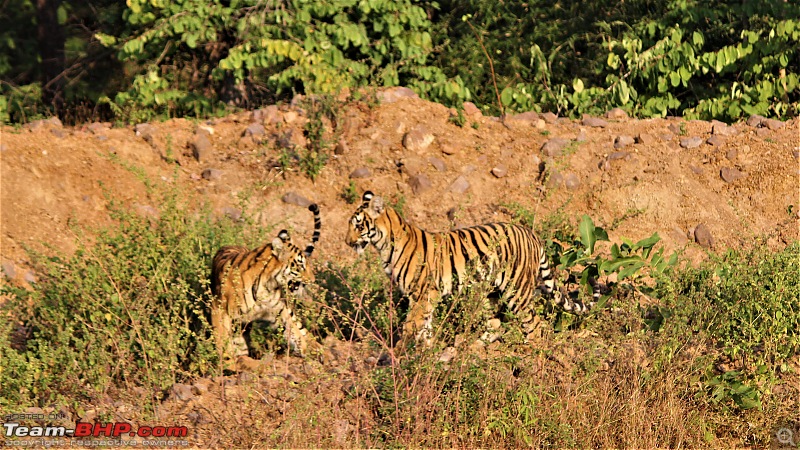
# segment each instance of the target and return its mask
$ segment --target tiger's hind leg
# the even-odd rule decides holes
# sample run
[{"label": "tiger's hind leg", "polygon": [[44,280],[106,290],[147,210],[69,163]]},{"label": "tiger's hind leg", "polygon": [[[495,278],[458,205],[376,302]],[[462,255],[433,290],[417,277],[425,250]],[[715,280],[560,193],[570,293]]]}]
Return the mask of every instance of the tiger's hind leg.
[{"label": "tiger's hind leg", "polygon": [[415,300],[410,298],[409,312],[403,325],[402,337],[399,345],[402,349],[411,342],[423,344],[425,348],[429,348],[432,344],[433,334],[433,318],[435,301],[440,297],[439,292],[435,290],[429,290],[426,294]]}]

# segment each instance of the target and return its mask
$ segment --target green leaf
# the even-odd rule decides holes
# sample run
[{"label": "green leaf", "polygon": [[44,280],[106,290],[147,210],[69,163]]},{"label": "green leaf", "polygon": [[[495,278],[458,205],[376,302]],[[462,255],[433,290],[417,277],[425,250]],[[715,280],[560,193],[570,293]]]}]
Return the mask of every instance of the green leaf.
[{"label": "green leaf", "polygon": [[573,88],[576,93],[578,93],[582,92],[584,88],[584,84],[582,80],[579,78],[577,78],[573,80]]},{"label": "green leaf", "polygon": [[583,215],[581,222],[579,226],[579,232],[581,237],[581,241],[586,249],[588,250],[588,254],[591,255],[594,253],[594,246],[596,240],[594,230],[595,232],[595,227],[591,218],[587,215]]},{"label": "green leaf", "polygon": [[629,277],[635,274],[638,270],[644,266],[644,262],[638,261],[626,267],[619,272],[618,277],[621,280]]},{"label": "green leaf", "polygon": [[671,86],[676,87],[680,84],[681,80],[681,79],[680,75],[676,72],[671,72],[669,75]]},{"label": "green leaf", "polygon": [[508,106],[512,103],[513,99],[513,95],[512,88],[508,87],[507,87],[502,91],[501,96],[501,102],[502,102],[504,106]]}]

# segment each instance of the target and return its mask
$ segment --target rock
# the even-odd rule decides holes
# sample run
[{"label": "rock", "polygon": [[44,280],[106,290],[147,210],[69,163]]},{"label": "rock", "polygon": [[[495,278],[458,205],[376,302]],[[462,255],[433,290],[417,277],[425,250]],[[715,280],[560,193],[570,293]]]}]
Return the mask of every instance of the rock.
[{"label": "rock", "polygon": [[726,158],[731,161],[732,161],[737,158],[738,154],[738,150],[735,148],[730,148],[726,153]]},{"label": "rock", "polygon": [[307,140],[301,131],[291,128],[282,133],[277,139],[278,146],[285,149],[306,148],[307,144]]},{"label": "rock", "polygon": [[342,155],[348,153],[349,153],[349,147],[346,141],[342,140],[340,140],[337,144],[333,152],[337,155]]},{"label": "rock", "polygon": [[762,116],[757,114],[754,114],[750,116],[746,122],[747,125],[753,127],[760,127],[766,118]]},{"label": "rock", "polygon": [[616,149],[620,149],[632,144],[636,143],[633,137],[626,135],[620,135],[615,138],[614,144],[614,148]]},{"label": "rock", "polygon": [[435,157],[430,157],[429,156],[428,161],[437,171],[441,172],[445,172],[447,169],[445,162],[439,158]]},{"label": "rock", "polygon": [[703,170],[702,168],[694,166],[695,165],[689,165],[690,170],[697,175],[702,175],[704,171]]},{"label": "rock", "polygon": [[62,138],[66,137],[67,133],[62,129],[58,128],[55,128],[50,130],[51,134],[58,138]]},{"label": "rock", "polygon": [[279,110],[277,105],[269,105],[269,106],[253,111],[252,117],[252,121],[263,124],[273,124],[278,123],[282,121],[281,114]]},{"label": "rock", "polygon": [[546,112],[541,114],[541,118],[547,123],[550,124],[554,124],[558,120],[558,116],[555,114],[551,112]]},{"label": "rock", "polygon": [[613,161],[623,159],[627,161],[628,161],[632,159],[631,153],[626,151],[617,151],[619,152],[614,152],[608,155],[608,157],[607,157],[609,161]]},{"label": "rock", "polygon": [[562,174],[557,171],[553,170],[549,175],[546,182],[546,186],[551,189],[555,189],[559,187],[563,184],[564,178]]},{"label": "rock", "polygon": [[575,139],[575,142],[582,143],[582,142],[586,142],[587,140],[586,130],[583,128],[581,128],[578,134]]},{"label": "rock", "polygon": [[262,136],[266,133],[265,126],[260,123],[253,123],[248,125],[241,136]]},{"label": "rock", "polygon": [[740,179],[745,177],[746,175],[735,168],[722,168],[720,171],[720,175],[723,180],[728,183],[732,183]]},{"label": "rock", "polygon": [[371,174],[370,170],[366,167],[361,167],[354,170],[354,171],[350,173],[349,178],[356,178],[354,179],[363,178],[367,178],[371,176]]},{"label": "rock", "polygon": [[403,138],[403,146],[410,151],[418,152],[424,150],[432,144],[435,138],[424,126],[418,125],[405,134]]},{"label": "rock", "polygon": [[792,154],[795,159],[800,159],[800,150],[794,150]]},{"label": "rock", "polygon": [[607,112],[606,111],[605,117],[608,119],[618,120],[621,119],[626,119],[629,117],[627,113],[627,112],[620,108],[614,108]]},{"label": "rock", "polygon": [[716,147],[721,146],[725,143],[725,138],[720,135],[713,135],[706,140],[708,144]]},{"label": "rock", "polygon": [[151,125],[146,123],[136,124],[134,128],[136,135],[141,137],[147,142],[152,145],[154,137],[156,133],[156,129]]},{"label": "rock", "polygon": [[580,181],[576,174],[570,173],[571,174],[567,174],[564,178],[564,183],[567,189],[572,190],[578,189],[580,186]]},{"label": "rock", "polygon": [[432,186],[430,179],[425,174],[421,173],[409,177],[408,182],[407,182],[415,195],[419,195],[430,189]]},{"label": "rock", "polygon": [[701,223],[696,226],[693,233],[695,241],[701,246],[705,248],[712,248],[714,244],[714,239],[706,225]]},{"label": "rock", "polygon": [[608,122],[600,118],[592,117],[584,117],[581,123],[585,126],[594,127],[604,128],[608,126]]},{"label": "rock", "polygon": [[712,121],[712,135],[724,136],[728,137],[737,135],[739,132],[735,127],[731,126],[719,121]]},{"label": "rock", "polygon": [[762,121],[761,126],[769,129],[774,131],[777,130],[784,128],[785,124],[786,123],[779,120],[773,119],[766,119]]},{"label": "rock", "polygon": [[772,135],[772,131],[770,129],[763,127],[765,128],[757,128],[755,132],[758,137],[765,138],[771,135]]},{"label": "rock", "polygon": [[682,247],[688,243],[687,235],[681,228],[677,227],[673,227],[669,233],[670,237],[674,240],[677,245]]},{"label": "rock", "polygon": [[687,149],[690,149],[698,147],[704,143],[703,139],[699,137],[688,137],[680,139],[680,146]]},{"label": "rock", "polygon": [[482,113],[480,109],[476,107],[475,103],[469,102],[464,102],[462,106],[463,106],[463,110],[465,115],[472,117],[481,117]]},{"label": "rock", "polygon": [[295,122],[299,119],[300,115],[298,112],[289,110],[291,111],[286,111],[283,115],[283,121],[288,124],[291,124]]},{"label": "rock", "polygon": [[16,276],[16,271],[15,264],[11,261],[3,261],[2,264],[2,269],[8,279],[13,280]]},{"label": "rock", "polygon": [[211,157],[212,151],[212,146],[211,142],[206,133],[197,133],[195,137],[190,144],[192,149],[192,153],[195,158],[198,162],[202,162],[206,160]]},{"label": "rock", "polygon": [[107,130],[111,128],[111,124],[107,122],[93,122],[87,126],[87,129],[93,133],[94,134],[98,134]]},{"label": "rock", "polygon": [[291,191],[283,195],[281,199],[284,203],[292,204],[306,208],[312,204],[313,202],[301,195],[295,192]]},{"label": "rock", "polygon": [[535,124],[539,119],[539,114],[533,111],[529,111],[522,113],[513,115],[507,117],[507,120],[530,122],[531,125],[535,125]]},{"label": "rock", "polygon": [[470,185],[466,178],[462,175],[457,178],[451,185],[449,188],[449,191],[459,194],[463,194],[465,192],[469,189]]},{"label": "rock", "polygon": [[25,275],[23,277],[24,281],[25,281],[32,284],[37,282],[37,278],[33,272],[29,270],[30,271],[26,271]]},{"label": "rock", "polygon": [[406,87],[392,87],[377,93],[377,96],[380,102],[388,104],[394,103],[402,99],[409,98],[419,98],[419,96],[412,90]]},{"label": "rock", "polygon": [[450,143],[445,143],[441,145],[441,152],[447,155],[453,155],[457,153],[458,149],[454,144]]},{"label": "rock", "polygon": [[227,206],[221,209],[221,213],[225,216],[229,218],[234,221],[240,221],[242,216],[242,212],[240,209]]},{"label": "rock", "polygon": [[197,395],[201,395],[209,392],[214,385],[213,381],[207,378],[201,378],[196,381],[192,385],[194,393]]},{"label": "rock", "polygon": [[568,139],[555,137],[550,139],[542,145],[541,150],[544,154],[550,157],[556,157],[560,156],[562,151],[570,142]]},{"label": "rock", "polygon": [[648,145],[654,145],[657,141],[655,137],[653,135],[645,133],[639,133],[636,137],[635,141],[639,144]]},{"label": "rock", "polygon": [[134,204],[134,211],[142,217],[157,219],[160,215],[157,209],[149,205],[138,204]]},{"label": "rock", "polygon": [[193,387],[189,385],[179,383],[175,383],[170,389],[169,396],[183,402],[190,400],[194,397]]},{"label": "rock", "polygon": [[677,135],[681,135],[685,133],[684,129],[682,129],[681,125],[677,123],[672,123],[666,128],[673,134]]},{"label": "rock", "polygon": [[507,175],[508,171],[507,167],[503,164],[499,164],[491,170],[491,172],[495,177],[500,178],[504,177]]},{"label": "rock", "polygon": [[215,180],[220,179],[222,175],[224,172],[218,169],[212,168],[208,168],[204,170],[203,171],[201,175],[203,179],[211,181]]}]

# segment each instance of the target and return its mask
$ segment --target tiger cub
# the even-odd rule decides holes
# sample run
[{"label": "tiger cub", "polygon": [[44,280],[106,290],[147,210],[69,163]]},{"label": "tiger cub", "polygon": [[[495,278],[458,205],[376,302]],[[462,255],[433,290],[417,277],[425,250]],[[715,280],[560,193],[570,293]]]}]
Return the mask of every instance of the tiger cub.
[{"label": "tiger cub", "polygon": [[217,348],[223,361],[248,355],[248,348],[243,333],[232,336],[234,321],[242,328],[252,321],[263,320],[275,326],[279,323],[283,325],[286,342],[292,354],[303,356],[308,348],[308,333],[287,303],[286,295],[300,294],[305,283],[313,282],[315,278],[308,261],[320,236],[321,223],[319,209],[315,203],[308,208],[314,215],[314,230],[311,242],[304,250],[292,244],[288,231],[282,230],[273,241],[251,250],[241,246],[225,246],[219,249],[212,261],[211,286],[213,296],[211,314],[212,327],[216,336]]},{"label": "tiger cub", "polygon": [[361,204],[351,217],[345,243],[361,254],[368,245],[373,245],[379,253],[385,272],[409,300],[409,311],[403,327],[402,342],[421,341],[427,346],[431,344],[433,311],[438,300],[460,290],[468,281],[468,264],[477,265],[478,276],[491,282],[498,296],[502,296],[505,306],[520,319],[527,334],[535,328],[535,299],[540,292],[552,298],[553,303],[572,313],[581,314],[589,310],[601,296],[596,291],[592,302],[588,305],[575,301],[554,287],[554,282],[543,244],[530,228],[510,223],[491,223],[440,233],[427,232],[405,221],[394,209],[385,207],[383,199],[367,190],[363,195]]}]

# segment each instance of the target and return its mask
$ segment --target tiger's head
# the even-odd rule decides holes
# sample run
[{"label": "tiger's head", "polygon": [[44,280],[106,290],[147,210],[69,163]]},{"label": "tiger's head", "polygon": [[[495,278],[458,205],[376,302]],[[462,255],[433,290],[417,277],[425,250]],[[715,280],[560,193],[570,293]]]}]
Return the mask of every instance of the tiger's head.
[{"label": "tiger's head", "polygon": [[350,218],[347,232],[345,240],[347,245],[352,246],[360,256],[369,244],[376,242],[379,237],[379,233],[377,232],[376,221],[384,212],[385,206],[382,198],[374,195],[371,191],[366,191],[362,197],[362,203]]},{"label": "tiger's head", "polygon": [[272,242],[272,255],[280,264],[280,268],[275,276],[278,283],[293,292],[300,291],[305,284],[315,282],[314,273],[308,261],[320,236],[321,223],[318,205],[312,203],[308,208],[314,215],[314,232],[310,244],[303,250],[293,244],[287,230],[281,230],[278,235]]}]

